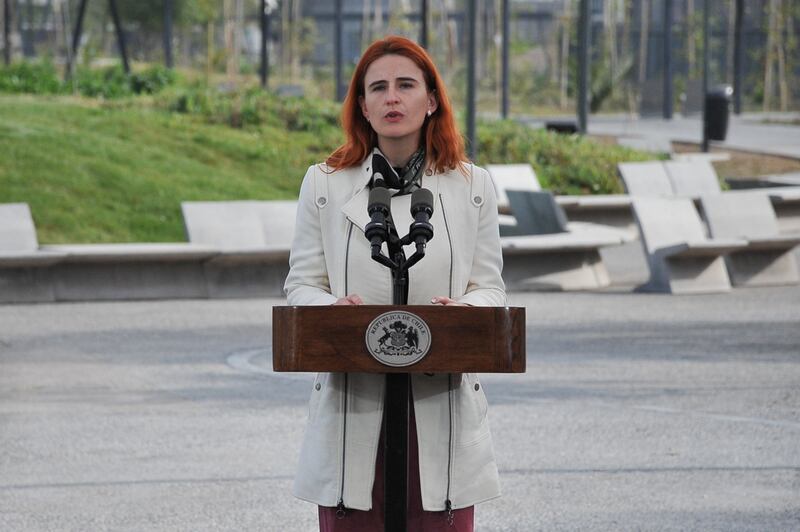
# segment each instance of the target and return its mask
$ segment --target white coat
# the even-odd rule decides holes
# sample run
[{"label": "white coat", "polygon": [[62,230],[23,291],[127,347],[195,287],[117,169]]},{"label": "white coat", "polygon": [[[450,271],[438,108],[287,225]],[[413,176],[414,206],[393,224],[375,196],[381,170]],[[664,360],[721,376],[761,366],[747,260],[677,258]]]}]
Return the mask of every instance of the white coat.
[{"label": "white coat", "polygon": [[[367,212],[371,156],[359,166],[328,173],[324,165],[310,167],[301,186],[295,232],[285,288],[289,305],[327,305],[348,294],[359,294],[366,304],[391,304],[392,287],[390,271],[370,258],[370,246],[362,231],[369,220]],[[371,510],[375,463],[382,419],[385,378],[379,374],[329,373],[317,375],[309,404],[309,415],[293,488],[295,497],[324,506],[338,506],[361,510]],[[429,304],[432,296],[445,296],[476,306],[506,306],[506,296],[501,276],[502,262],[494,188],[487,171],[469,164],[467,177],[457,170],[423,177],[421,185],[434,193],[434,213],[431,219],[435,235],[426,248],[426,256],[409,270],[408,304]],[[425,511],[438,511],[468,507],[501,495],[489,428],[485,395],[475,374],[413,374],[411,382],[417,427],[422,504]],[[411,223],[410,194],[392,198],[392,215],[401,237]]]}]

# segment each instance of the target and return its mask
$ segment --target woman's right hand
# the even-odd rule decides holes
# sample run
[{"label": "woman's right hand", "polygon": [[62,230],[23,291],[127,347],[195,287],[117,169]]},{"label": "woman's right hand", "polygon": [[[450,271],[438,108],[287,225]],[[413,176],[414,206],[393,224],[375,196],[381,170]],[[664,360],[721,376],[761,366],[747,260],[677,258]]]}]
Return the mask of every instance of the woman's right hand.
[{"label": "woman's right hand", "polygon": [[350,294],[343,298],[340,298],[334,303],[331,305],[360,305],[364,303],[361,297],[356,294]]}]

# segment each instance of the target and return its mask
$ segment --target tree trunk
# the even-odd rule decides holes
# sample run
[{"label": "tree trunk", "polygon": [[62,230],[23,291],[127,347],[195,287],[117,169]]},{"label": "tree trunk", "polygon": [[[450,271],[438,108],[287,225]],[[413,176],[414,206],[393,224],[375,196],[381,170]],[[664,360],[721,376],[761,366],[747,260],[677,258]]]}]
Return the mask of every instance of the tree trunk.
[{"label": "tree trunk", "polygon": [[224,34],[226,58],[226,68],[227,82],[233,84],[235,81],[234,52],[234,12],[235,6],[233,5],[235,0],[224,0],[223,4],[224,20]]},{"label": "tree trunk", "polygon": [[294,83],[300,78],[301,55],[300,50],[302,16],[302,0],[292,0],[291,43],[291,55],[292,59],[291,64],[291,77]]},{"label": "tree trunk", "polygon": [[455,22],[450,20],[449,15],[452,9],[453,0],[441,0],[441,6],[442,22],[445,29],[446,51],[448,70],[452,71],[456,58],[456,33]]},{"label": "tree trunk", "polygon": [[[624,12],[621,49],[626,58],[630,57],[633,53],[631,45],[633,30],[634,26],[633,22],[634,4],[633,0],[625,0],[623,8]],[[630,76],[625,76],[627,77],[625,86],[629,112],[632,113],[637,109],[635,94]]]},{"label": "tree trunk", "polygon": [[694,0],[687,0],[687,11],[686,15],[687,25],[687,64],[688,72],[687,77],[692,78],[696,76],[696,51],[695,40],[696,36],[695,21],[695,15]]},{"label": "tree trunk", "polygon": [[291,39],[292,27],[291,22],[292,4],[291,0],[284,0],[281,4],[281,72],[285,78],[289,72],[289,65],[292,60]]},{"label": "tree trunk", "polygon": [[770,0],[768,16],[768,25],[766,50],[765,69],[763,100],[763,112],[769,111],[771,101],[771,97],[773,90],[773,67],[774,57],[773,53],[775,45],[776,9],[776,0]]},{"label": "tree trunk", "polygon": [[785,113],[788,110],[789,100],[789,89],[787,81],[786,54],[784,35],[783,31],[785,16],[783,0],[777,0],[778,8],[778,12],[776,16],[776,43],[775,41],[777,56],[778,84],[780,100],[780,110]]},{"label": "tree trunk", "polygon": [[559,101],[561,109],[565,109],[568,104],[568,90],[569,57],[570,33],[572,17],[569,4],[565,7],[565,11],[561,18],[561,55],[559,64],[560,74],[560,82]]},{"label": "tree trunk", "polygon": [[728,13],[727,39],[725,65],[725,79],[732,83],[733,77],[733,53],[734,55],[735,27],[736,0],[729,0]]},{"label": "tree trunk", "polygon": [[212,70],[213,60],[215,53],[215,46],[214,42],[215,36],[215,25],[213,20],[207,20],[206,37],[207,37],[206,48],[206,79],[207,83],[210,83]]},{"label": "tree trunk", "polygon": [[365,50],[371,42],[370,21],[370,17],[372,0],[363,0],[362,5],[361,35],[361,49]]},{"label": "tree trunk", "polygon": [[639,89],[641,92],[645,79],[646,79],[647,67],[649,32],[649,22],[650,16],[649,12],[650,0],[642,0],[641,5],[640,37],[639,48],[639,62],[638,79]]},{"label": "tree trunk", "polygon": [[383,4],[382,0],[375,0],[374,8],[373,13],[373,35],[377,38],[382,35],[383,31]]},{"label": "tree trunk", "polygon": [[[604,29],[603,42],[605,43],[606,53],[608,54],[609,70],[612,80],[616,80],[619,60],[617,56],[617,19],[616,0],[606,3],[606,10],[603,14],[603,23]],[[614,95],[614,82],[611,85],[611,94]]]}]

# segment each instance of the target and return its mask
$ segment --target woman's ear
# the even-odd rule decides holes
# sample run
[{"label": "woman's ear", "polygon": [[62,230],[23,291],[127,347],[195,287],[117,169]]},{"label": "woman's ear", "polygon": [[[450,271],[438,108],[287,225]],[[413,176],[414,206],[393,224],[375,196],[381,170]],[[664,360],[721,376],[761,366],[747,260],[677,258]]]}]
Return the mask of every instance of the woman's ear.
[{"label": "woman's ear", "polygon": [[436,94],[434,90],[428,93],[428,116],[434,113],[438,108],[438,102],[436,98]]},{"label": "woman's ear", "polygon": [[358,99],[359,105],[361,109],[362,114],[367,121],[369,121],[369,118],[367,109],[365,104],[365,100],[363,96],[359,96]]}]

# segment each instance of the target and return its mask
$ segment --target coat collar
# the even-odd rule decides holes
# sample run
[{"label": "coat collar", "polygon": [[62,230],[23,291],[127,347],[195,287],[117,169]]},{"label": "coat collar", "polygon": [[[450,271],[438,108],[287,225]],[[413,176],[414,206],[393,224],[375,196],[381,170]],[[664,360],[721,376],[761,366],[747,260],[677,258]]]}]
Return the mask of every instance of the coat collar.
[{"label": "coat collar", "polygon": [[[352,168],[356,173],[354,177],[351,198],[342,206],[341,210],[348,219],[363,231],[366,225],[370,220],[367,210],[369,195],[370,190],[368,186],[372,177],[372,167],[371,169],[372,153],[361,163],[360,167]],[[437,174],[430,175],[424,174],[422,178],[422,187],[430,190],[436,199],[438,195],[441,175]]]}]

